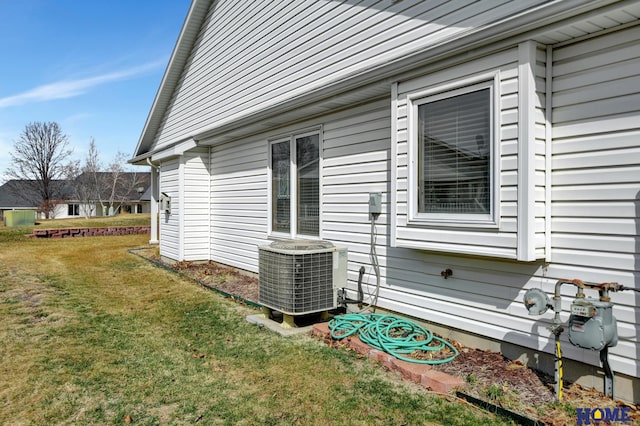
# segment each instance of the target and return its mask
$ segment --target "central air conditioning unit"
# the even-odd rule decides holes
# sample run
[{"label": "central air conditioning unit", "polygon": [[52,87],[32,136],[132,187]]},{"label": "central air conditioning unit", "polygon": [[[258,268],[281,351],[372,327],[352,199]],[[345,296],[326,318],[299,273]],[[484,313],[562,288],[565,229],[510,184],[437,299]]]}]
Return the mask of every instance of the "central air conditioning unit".
[{"label": "central air conditioning unit", "polygon": [[337,307],[337,290],[346,286],[347,278],[347,249],[338,247],[327,241],[285,240],[276,241],[269,245],[259,247],[259,303],[266,307],[283,313],[287,315],[300,315],[329,310]]}]

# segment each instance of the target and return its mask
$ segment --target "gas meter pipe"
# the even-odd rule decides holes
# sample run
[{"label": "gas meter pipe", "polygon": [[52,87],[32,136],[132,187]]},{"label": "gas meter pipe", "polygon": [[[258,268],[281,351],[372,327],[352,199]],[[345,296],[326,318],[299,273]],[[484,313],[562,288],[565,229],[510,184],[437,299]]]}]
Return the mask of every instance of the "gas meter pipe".
[{"label": "gas meter pipe", "polygon": [[[629,289],[615,282],[597,283],[590,283],[577,279],[571,280],[561,279],[556,282],[553,301],[553,308],[555,312],[553,324],[550,329],[555,336],[555,347],[556,351],[555,362],[555,383],[554,388],[557,400],[562,400],[563,378],[563,368],[562,355],[560,343],[560,335],[564,329],[560,318],[561,306],[561,289],[562,285],[567,284],[573,285],[577,287],[576,299],[585,299],[584,289],[598,290],[599,296],[599,301],[608,303],[611,300],[609,296],[610,291],[615,292]],[[617,340],[617,334],[615,337],[606,342],[604,346],[600,351],[600,359],[602,363],[605,374],[605,395],[613,398],[613,372],[609,366],[608,357],[608,345],[614,345]],[[571,329],[569,338],[572,343],[577,344],[571,338]],[[573,304],[572,306],[572,318],[573,316]],[[586,303],[596,303],[588,301]],[[580,347],[586,347],[579,344]]]},{"label": "gas meter pipe", "polygon": [[[571,306],[568,328],[568,339],[571,344],[578,347],[595,351],[600,351],[600,358],[605,374],[605,394],[613,398],[613,372],[609,365],[608,358],[608,347],[616,346],[618,340],[616,320],[613,314],[613,304],[608,293],[629,290],[638,292],[640,289],[625,287],[615,282],[595,283],[583,281],[579,279],[559,279],[555,285],[553,303],[542,290],[531,288],[525,293],[524,302],[530,315],[543,315],[549,307],[555,311],[553,322],[550,328],[555,337],[555,393],[558,400],[562,399],[563,383],[563,364],[560,337],[564,329],[560,315],[562,311],[561,294],[561,287],[566,283],[577,287],[577,292]],[[584,296],[584,289],[597,290],[599,294],[599,299]]]},{"label": "gas meter pipe", "polygon": [[558,401],[562,400],[563,394],[563,365],[559,334],[557,334],[555,341],[556,345],[555,366],[555,380],[554,389],[556,397]]}]

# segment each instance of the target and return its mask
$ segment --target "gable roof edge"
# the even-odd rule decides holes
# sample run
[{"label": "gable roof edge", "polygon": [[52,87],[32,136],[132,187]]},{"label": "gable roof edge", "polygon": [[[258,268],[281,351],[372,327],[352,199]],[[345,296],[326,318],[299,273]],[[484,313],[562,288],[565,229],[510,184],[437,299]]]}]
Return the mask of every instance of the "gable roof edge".
[{"label": "gable roof edge", "polygon": [[134,153],[134,157],[139,157],[150,148],[157,128],[162,119],[193,48],[213,0],[193,0],[176,43],[151,107]]}]

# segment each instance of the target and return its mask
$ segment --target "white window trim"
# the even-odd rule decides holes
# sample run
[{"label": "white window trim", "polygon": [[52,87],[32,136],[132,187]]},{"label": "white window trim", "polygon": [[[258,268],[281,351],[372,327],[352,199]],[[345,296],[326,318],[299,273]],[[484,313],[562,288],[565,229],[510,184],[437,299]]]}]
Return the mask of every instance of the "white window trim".
[{"label": "white window trim", "polygon": [[[323,140],[323,135],[322,126],[317,127],[303,129],[299,131],[277,136],[269,139],[267,144],[268,148],[268,156],[267,197],[268,238],[276,240],[279,239],[295,239],[322,240],[322,200]],[[319,194],[320,198],[319,203],[319,235],[317,236],[297,233],[297,184],[296,173],[297,172],[295,139],[312,135],[318,135],[319,145]],[[272,213],[273,209],[272,196],[272,151],[271,146],[276,143],[286,142],[289,141],[290,147],[290,233],[273,231],[273,217]]]},{"label": "white window trim", "polygon": [[[407,95],[408,162],[408,186],[407,191],[408,213],[408,224],[412,225],[442,227],[484,228],[499,228],[500,184],[500,151],[499,147],[500,123],[500,78],[499,71],[470,76],[465,79],[416,92]],[[419,165],[418,114],[418,107],[423,104],[482,89],[491,88],[491,96],[492,123],[490,127],[490,142],[491,208],[490,214],[464,214],[422,213],[418,211],[419,200],[418,187]]]}]

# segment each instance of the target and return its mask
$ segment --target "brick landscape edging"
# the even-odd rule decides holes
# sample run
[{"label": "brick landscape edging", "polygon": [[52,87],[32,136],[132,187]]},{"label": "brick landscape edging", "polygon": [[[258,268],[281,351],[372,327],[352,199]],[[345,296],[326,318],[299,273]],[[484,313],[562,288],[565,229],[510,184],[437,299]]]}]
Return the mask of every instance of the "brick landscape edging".
[{"label": "brick landscape edging", "polygon": [[140,234],[150,234],[150,226],[116,226],[114,227],[94,227],[72,228],[44,229],[34,229],[32,236],[36,238],[71,238],[80,237],[103,236],[135,235]]},{"label": "brick landscape edging", "polygon": [[[379,362],[386,368],[392,371],[397,371],[404,378],[437,392],[447,393],[460,388],[464,388],[464,380],[433,369],[430,365],[409,362],[398,359],[389,354],[372,348],[368,345],[362,342],[358,336],[351,336],[343,340],[347,347],[371,359]],[[332,340],[331,334],[327,323],[318,323],[313,326],[312,333],[315,336],[326,341]]]}]

